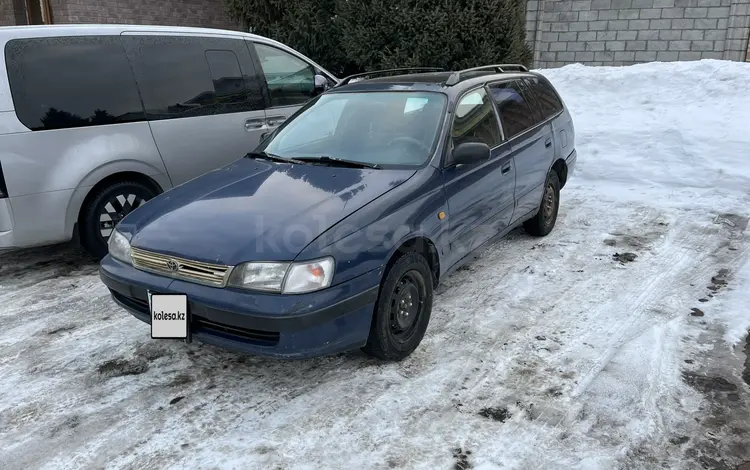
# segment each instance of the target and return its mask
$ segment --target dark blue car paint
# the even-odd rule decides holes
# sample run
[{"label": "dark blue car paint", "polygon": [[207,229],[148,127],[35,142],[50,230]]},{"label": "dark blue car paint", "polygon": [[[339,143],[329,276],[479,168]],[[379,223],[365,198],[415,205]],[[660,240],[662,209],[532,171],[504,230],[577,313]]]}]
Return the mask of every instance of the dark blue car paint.
[{"label": "dark blue car paint", "polygon": [[[415,170],[378,170],[287,164],[245,158],[188,182],[139,208],[140,217],[122,222],[118,230],[134,235],[130,245],[155,251],[207,262],[234,265],[247,261],[291,261],[305,247],[327,229],[369,202],[401,184],[414,174]],[[213,230],[204,230],[209,223]]]},{"label": "dark blue car paint", "polygon": [[[561,113],[493,149],[489,161],[468,167],[442,166],[453,113],[446,113],[442,134],[433,158],[422,168],[370,170],[281,163],[244,159],[207,174],[159,196],[123,220],[117,228],[131,237],[133,246],[192,259],[233,265],[250,260],[306,260],[331,255],[337,260],[332,288],[308,294],[283,295],[204,286],[142,272],[107,256],[102,262],[100,273],[103,281],[114,291],[127,296],[135,290],[144,295],[146,288],[165,293],[187,293],[193,308],[208,319],[222,317],[224,322],[250,325],[263,324],[270,319],[290,320],[272,331],[280,332],[278,343],[271,345],[256,343],[220,333],[196,330],[192,336],[205,342],[262,355],[296,358],[315,356],[361,347],[367,341],[375,300],[359,296],[366,303],[350,311],[323,315],[315,313],[344,303],[357,294],[377,292],[388,261],[402,244],[419,236],[430,241],[438,255],[437,275],[442,278],[475,256],[477,251],[534,216],[542,198],[545,176],[559,158],[567,163],[567,175],[572,174],[576,161],[573,124],[566,107]],[[367,81],[343,87],[351,91],[416,89],[426,91],[441,91],[442,86],[426,83],[391,85]],[[311,194],[285,200],[282,211],[256,195],[259,190],[288,192],[291,180]],[[292,223],[305,229],[290,237],[292,243],[274,245],[268,237]],[[120,302],[122,306],[143,321],[150,321],[148,314]],[[296,318],[318,318],[302,328],[289,328]],[[265,229],[257,226],[257,214],[264,214]],[[459,96],[450,95],[448,109],[452,109]],[[258,244],[277,248],[257,251]],[[448,216],[441,220],[437,215],[443,210]]]}]

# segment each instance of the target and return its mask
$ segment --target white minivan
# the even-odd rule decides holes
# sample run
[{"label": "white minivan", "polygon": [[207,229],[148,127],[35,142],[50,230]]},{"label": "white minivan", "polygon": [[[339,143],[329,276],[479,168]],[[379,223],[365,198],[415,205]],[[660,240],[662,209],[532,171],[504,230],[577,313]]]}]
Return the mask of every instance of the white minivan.
[{"label": "white minivan", "polygon": [[198,28],[120,25],[56,25],[42,26],[0,27],[0,249],[52,244],[77,239],[95,256],[105,256],[112,227],[124,216],[159,193],[240,158],[257,146],[262,135],[274,129],[313,97],[339,82],[336,77],[302,54],[269,38],[240,32]]}]

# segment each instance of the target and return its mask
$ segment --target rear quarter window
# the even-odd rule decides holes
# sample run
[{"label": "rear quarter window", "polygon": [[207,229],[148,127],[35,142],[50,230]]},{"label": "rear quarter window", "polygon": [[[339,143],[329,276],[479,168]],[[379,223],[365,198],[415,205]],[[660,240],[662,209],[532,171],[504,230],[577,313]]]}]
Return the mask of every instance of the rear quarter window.
[{"label": "rear quarter window", "polygon": [[551,85],[544,79],[535,77],[531,78],[524,78],[524,80],[528,86],[530,91],[534,96],[538,103],[544,119],[546,119],[562,111],[563,105],[557,94]]},{"label": "rear quarter window", "polygon": [[524,132],[534,126],[536,122],[530,105],[525,98],[520,86],[516,80],[507,82],[491,84],[489,87],[497,107],[500,118],[506,138],[510,139]]},{"label": "rear quarter window", "polygon": [[6,63],[12,99],[17,117],[25,126],[34,131],[71,128],[142,121],[145,117],[133,76],[119,36],[80,36],[19,39],[9,41],[5,48]]}]

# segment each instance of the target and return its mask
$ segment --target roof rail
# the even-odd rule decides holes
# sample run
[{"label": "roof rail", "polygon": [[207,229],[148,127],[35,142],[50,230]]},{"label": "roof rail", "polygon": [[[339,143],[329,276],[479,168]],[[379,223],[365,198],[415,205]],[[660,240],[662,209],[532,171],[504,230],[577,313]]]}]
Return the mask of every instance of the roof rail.
[{"label": "roof rail", "polygon": [[393,72],[413,71],[418,72],[431,72],[444,71],[444,68],[430,67],[409,67],[405,68],[400,68],[388,69],[366,72],[350,75],[342,79],[336,86],[342,86],[348,83],[355,78],[374,75],[379,74],[383,74]]},{"label": "roof rail", "polygon": [[446,82],[447,87],[457,84],[460,80],[462,72],[463,73],[476,71],[489,70],[499,73],[504,73],[514,71],[519,72],[528,72],[528,68],[523,65],[519,64],[497,64],[493,65],[489,65],[470,68],[452,73]]}]

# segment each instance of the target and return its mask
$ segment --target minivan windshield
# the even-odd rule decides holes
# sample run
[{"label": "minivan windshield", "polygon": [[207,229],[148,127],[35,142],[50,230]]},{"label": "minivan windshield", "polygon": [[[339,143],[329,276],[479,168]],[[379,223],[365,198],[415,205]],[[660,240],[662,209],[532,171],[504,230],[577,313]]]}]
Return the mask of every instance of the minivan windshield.
[{"label": "minivan windshield", "polygon": [[436,145],[448,97],[439,92],[377,91],[373,92],[345,92],[324,94],[314,101],[260,146],[257,150],[276,157],[313,161],[321,159],[325,161],[342,160],[352,162],[361,162],[370,166],[384,167],[421,166],[430,158]]}]

